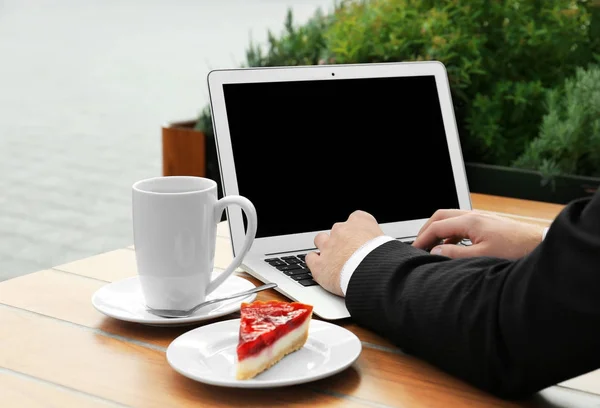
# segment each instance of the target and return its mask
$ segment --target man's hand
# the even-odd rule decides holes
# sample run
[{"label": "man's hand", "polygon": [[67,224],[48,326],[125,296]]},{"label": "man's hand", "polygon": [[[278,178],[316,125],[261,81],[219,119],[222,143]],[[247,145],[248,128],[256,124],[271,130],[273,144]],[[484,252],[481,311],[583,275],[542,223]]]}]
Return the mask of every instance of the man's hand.
[{"label": "man's hand", "polygon": [[[453,258],[461,258],[479,256],[489,256],[510,259],[518,259],[533,251],[542,240],[543,227],[517,221],[507,218],[473,211],[457,210],[437,210],[421,229],[412,246],[422,249],[431,249],[431,254],[437,254]],[[471,239],[472,246],[462,246],[454,245],[464,239]]]},{"label": "man's hand", "polygon": [[314,243],[320,253],[312,252],[308,254],[305,259],[307,265],[311,271],[314,279],[325,289],[339,296],[343,296],[340,284],[340,274],[344,265],[354,252],[370,240],[384,234],[373,216],[363,211],[356,211],[349,216],[347,221],[334,224],[329,235],[323,232],[318,234],[314,239]]}]

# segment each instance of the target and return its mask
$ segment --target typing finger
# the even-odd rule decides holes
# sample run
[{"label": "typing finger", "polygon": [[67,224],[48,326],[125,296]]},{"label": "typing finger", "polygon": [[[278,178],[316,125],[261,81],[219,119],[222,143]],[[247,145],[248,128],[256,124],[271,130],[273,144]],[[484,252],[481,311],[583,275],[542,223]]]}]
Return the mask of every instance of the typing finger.
[{"label": "typing finger", "polygon": [[452,244],[457,244],[463,240],[463,237],[450,237],[445,239],[444,239],[442,243],[445,244],[451,245]]},{"label": "typing finger", "polygon": [[445,209],[443,210],[439,210],[434,213],[421,228],[418,234],[419,235],[426,229],[428,228],[431,223],[442,220],[459,216],[469,212],[465,210],[453,209]]},{"label": "typing finger", "polygon": [[466,216],[462,216],[454,217],[432,222],[428,227],[421,232],[412,245],[417,248],[424,249],[429,249],[436,245],[441,241],[445,239],[451,239],[458,237],[469,238],[469,230],[471,226],[471,217]]},{"label": "typing finger", "polygon": [[307,254],[305,258],[305,262],[311,272],[316,273],[318,274],[320,271],[318,265],[319,257],[320,255],[315,252],[311,252]]},{"label": "typing finger", "polygon": [[323,232],[320,232],[320,233],[316,235],[314,239],[314,243],[317,248],[317,249],[322,250],[324,246],[329,239],[330,237],[327,233]]},{"label": "typing finger", "polygon": [[451,244],[446,244],[442,245],[435,246],[431,251],[431,255],[439,255],[444,256],[455,259],[458,258],[466,258],[478,256],[481,254],[480,247],[481,245],[464,246]]}]

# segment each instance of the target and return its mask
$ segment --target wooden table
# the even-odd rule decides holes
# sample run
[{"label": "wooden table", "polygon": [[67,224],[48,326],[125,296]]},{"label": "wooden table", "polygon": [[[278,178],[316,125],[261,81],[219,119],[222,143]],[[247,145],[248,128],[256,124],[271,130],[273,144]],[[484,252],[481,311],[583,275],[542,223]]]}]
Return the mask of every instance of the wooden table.
[{"label": "wooden table", "polygon": [[[178,328],[158,328],[123,322],[106,317],[95,310],[90,301],[92,294],[107,283],[137,274],[133,246],[106,253],[0,283],[0,407],[99,407],[122,406],[157,407],[200,406],[272,406],[282,404],[286,406],[395,407],[451,407],[492,406],[496,407],[535,406],[570,407],[600,406],[600,374],[594,372],[544,390],[526,401],[512,402],[500,400],[478,390],[422,361],[404,354],[389,342],[347,320],[338,323],[356,334],[362,340],[363,350],[357,362],[350,368],[332,377],[312,383],[285,388],[266,390],[238,390],[208,386],[188,379],[175,372],[166,361],[165,350],[173,338],[197,326]],[[563,206],[473,194],[473,206],[480,210],[504,213],[521,220],[547,226]],[[231,259],[231,250],[226,224],[219,225],[216,266],[223,269]],[[259,294],[259,299],[283,299],[276,291]]]}]

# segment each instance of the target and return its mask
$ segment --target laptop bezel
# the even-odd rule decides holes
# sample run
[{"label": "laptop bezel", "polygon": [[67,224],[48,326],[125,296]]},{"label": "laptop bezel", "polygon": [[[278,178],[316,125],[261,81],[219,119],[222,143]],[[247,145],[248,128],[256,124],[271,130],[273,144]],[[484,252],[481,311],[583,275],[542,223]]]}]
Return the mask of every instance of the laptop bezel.
[{"label": "laptop bezel", "polygon": [[[434,75],[436,83],[458,199],[460,209],[471,210],[471,201],[446,69],[442,63],[437,61],[420,61],[395,63],[274,67],[223,69],[212,70],[207,76],[212,117],[223,192],[224,195],[239,195],[239,191],[228,123],[227,113],[223,89],[223,84],[293,81],[335,80],[361,78],[396,77]],[[284,235],[256,238],[250,251],[251,254],[266,255],[314,249],[313,238],[319,231],[311,231]],[[428,218],[386,223],[380,224],[385,234],[397,238],[414,237]],[[227,213],[234,254],[242,247],[245,237],[242,214],[238,207],[228,207]],[[333,222],[346,220],[331,220]]]}]

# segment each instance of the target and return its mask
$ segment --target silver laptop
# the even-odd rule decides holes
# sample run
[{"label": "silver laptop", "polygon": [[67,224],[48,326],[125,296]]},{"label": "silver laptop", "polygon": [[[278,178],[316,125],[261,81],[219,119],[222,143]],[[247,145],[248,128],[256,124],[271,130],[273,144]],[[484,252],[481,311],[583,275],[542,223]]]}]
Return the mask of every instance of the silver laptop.
[{"label": "silver laptop", "polygon": [[[312,278],[304,263],[304,254],[316,249],[312,240],[319,231],[328,231],[336,221],[345,221],[352,211],[359,209],[373,214],[386,234],[403,241],[412,241],[421,227],[436,210],[442,208],[472,209],[445,66],[438,62],[398,63],[215,70],[209,73],[208,82],[222,185],[224,195],[242,194],[254,203],[258,216],[258,227],[255,241],[242,267],[262,282],[276,282],[278,291],[292,300],[312,304],[316,315],[327,320],[350,317],[343,299],[322,289]],[[233,207],[227,211],[234,255],[238,253],[244,241],[245,219],[239,208]]]}]

